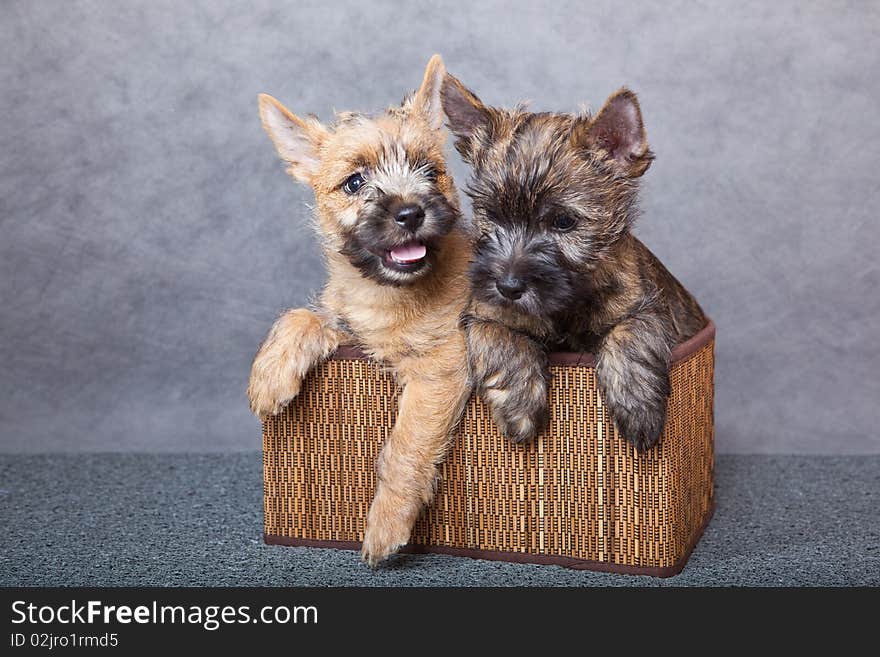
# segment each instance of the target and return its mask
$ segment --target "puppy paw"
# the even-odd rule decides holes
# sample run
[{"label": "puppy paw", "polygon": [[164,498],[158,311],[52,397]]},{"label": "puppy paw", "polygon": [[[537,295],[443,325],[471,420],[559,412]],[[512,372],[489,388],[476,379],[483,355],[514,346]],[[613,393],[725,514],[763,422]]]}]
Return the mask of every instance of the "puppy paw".
[{"label": "puppy paw", "polygon": [[549,411],[546,393],[527,397],[517,396],[523,392],[512,389],[488,389],[483,392],[483,396],[492,409],[493,418],[501,433],[509,440],[515,443],[526,443],[532,441],[546,427],[549,417]]},{"label": "puppy paw", "polygon": [[668,345],[661,329],[652,329],[649,320],[657,319],[651,316],[640,320],[621,323],[610,332],[597,353],[596,377],[598,386],[610,415],[622,437],[632,443],[638,451],[643,452],[655,446],[661,438],[665,426],[667,403],[671,388],[668,370]]},{"label": "puppy paw", "polygon": [[409,540],[409,529],[386,527],[367,527],[361,554],[362,561],[372,568],[376,568],[381,562],[399,551]]},{"label": "puppy paw", "polygon": [[281,412],[287,404],[299,394],[302,384],[302,378],[291,374],[285,369],[269,358],[261,359],[259,355],[254,363],[247,392],[251,411],[262,420]]},{"label": "puppy paw", "polygon": [[492,376],[486,379],[481,395],[491,408],[494,421],[503,435],[514,443],[524,443],[532,441],[539,433],[545,429],[549,420],[549,409],[547,376],[538,364],[532,364],[516,375]]},{"label": "puppy paw", "polygon": [[487,320],[481,320],[471,317],[466,324],[466,337],[470,371],[480,396],[490,408],[493,418],[501,433],[512,442],[521,443],[533,440],[547,425],[549,418],[548,395],[548,382],[550,378],[546,354],[543,346],[525,334],[513,331],[502,324]]},{"label": "puppy paw", "polygon": [[664,430],[666,418],[665,406],[663,410],[646,408],[631,410],[620,408],[616,409],[610,408],[611,414],[619,433],[627,440],[633,444],[639,452],[644,452],[655,446],[659,442]]},{"label": "puppy paw", "polygon": [[376,568],[382,561],[399,551],[409,540],[413,522],[410,518],[410,514],[406,512],[408,505],[405,501],[395,501],[394,497],[385,493],[381,485],[369,510],[361,555],[362,561],[372,568]]},{"label": "puppy paw", "polygon": [[259,350],[252,366],[248,391],[251,410],[262,419],[280,412],[301,390],[303,378],[310,369],[338,346],[339,336],[337,331],[327,326],[317,314],[306,309],[295,309],[286,312],[276,321]]},{"label": "puppy paw", "polygon": [[253,414],[263,420],[270,416],[279,414],[289,402],[298,395],[302,386],[302,377],[296,375],[277,346],[267,343],[262,346],[251,368],[251,376],[247,392]]}]

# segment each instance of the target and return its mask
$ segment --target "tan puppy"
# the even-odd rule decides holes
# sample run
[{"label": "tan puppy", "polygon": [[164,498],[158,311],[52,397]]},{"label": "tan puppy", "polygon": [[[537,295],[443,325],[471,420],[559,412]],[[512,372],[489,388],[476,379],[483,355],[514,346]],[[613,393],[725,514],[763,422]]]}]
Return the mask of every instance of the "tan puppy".
[{"label": "tan puppy", "polygon": [[263,125],[294,178],[311,186],[316,198],[315,221],[328,271],[328,280],[315,309],[290,309],[277,320],[254,360],[248,392],[252,410],[261,418],[277,413],[299,393],[304,375],[341,344],[356,344],[390,368],[403,388],[396,424],[377,461],[378,484],[366,524],[362,558],[373,567],[407,542],[420,510],[432,499],[437,472],[470,391],[464,340],[457,323],[470,291],[466,276],[470,253],[469,242],[456,225],[459,218],[458,196],[445,164],[443,114],[439,94],[446,68],[438,55],[429,62],[419,91],[376,117],[344,112],[329,128],[313,117],[299,119],[272,97],[261,94],[259,104]]}]

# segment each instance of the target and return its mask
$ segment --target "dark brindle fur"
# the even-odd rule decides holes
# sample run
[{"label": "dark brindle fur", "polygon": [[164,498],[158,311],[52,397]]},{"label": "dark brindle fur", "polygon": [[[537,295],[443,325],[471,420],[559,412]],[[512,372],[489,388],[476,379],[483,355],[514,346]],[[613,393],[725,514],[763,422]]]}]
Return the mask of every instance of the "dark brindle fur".
[{"label": "dark brindle fur", "polygon": [[613,95],[595,117],[490,108],[448,73],[442,91],[443,104],[460,153],[474,168],[467,192],[473,200],[476,250],[471,272],[472,299],[463,317],[472,374],[479,390],[504,434],[516,442],[530,440],[547,424],[548,349],[583,350],[597,353],[597,382],[619,431],[641,451],[655,445],[663,432],[669,388],[670,349],[704,327],[707,320],[696,300],[630,231],[637,214],[638,179],[648,168],[654,156],[648,148],[636,95],[624,88]]}]

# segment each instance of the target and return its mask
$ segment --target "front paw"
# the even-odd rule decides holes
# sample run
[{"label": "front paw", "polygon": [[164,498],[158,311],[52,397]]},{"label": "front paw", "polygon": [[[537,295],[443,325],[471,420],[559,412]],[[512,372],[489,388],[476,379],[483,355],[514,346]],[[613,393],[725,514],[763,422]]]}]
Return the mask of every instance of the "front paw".
[{"label": "front paw", "polygon": [[409,541],[415,514],[410,513],[409,503],[387,492],[385,488],[380,485],[369,510],[362,549],[362,561],[372,568],[377,567],[379,563],[395,553]]},{"label": "front paw", "polygon": [[539,433],[545,429],[549,420],[549,412],[547,380],[542,371],[518,380],[509,380],[506,386],[490,385],[495,382],[494,376],[489,378],[482,391],[482,397],[490,406],[495,423],[506,438],[515,443],[524,443],[532,441]]},{"label": "front paw", "polygon": [[302,384],[302,378],[292,373],[289,367],[285,367],[282,361],[270,351],[266,352],[261,351],[257,356],[252,367],[247,393],[249,398],[251,411],[262,420],[281,412],[288,403],[299,394]]},{"label": "front paw", "polygon": [[662,409],[645,407],[632,409],[622,408],[609,408],[611,414],[619,433],[636,447],[639,452],[644,452],[656,445],[660,440],[665,427],[666,418],[665,405]]},{"label": "front paw", "polygon": [[597,384],[612,419],[621,435],[635,446],[638,451],[643,452],[655,446],[661,438],[665,426],[667,403],[671,388],[668,370],[668,355],[664,350],[665,343],[660,339],[651,340],[649,335],[635,338],[632,327],[621,325],[607,339],[599,351],[596,372]]}]

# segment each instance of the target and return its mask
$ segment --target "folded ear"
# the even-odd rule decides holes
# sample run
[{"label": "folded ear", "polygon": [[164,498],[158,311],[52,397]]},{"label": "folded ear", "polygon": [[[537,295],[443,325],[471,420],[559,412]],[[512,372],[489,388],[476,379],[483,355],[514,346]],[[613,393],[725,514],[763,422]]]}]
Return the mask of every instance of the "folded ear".
[{"label": "folded ear", "polygon": [[447,117],[449,128],[457,138],[456,148],[467,158],[471,149],[469,145],[475,134],[482,130],[487,130],[492,118],[491,109],[485,106],[475,94],[467,88],[456,78],[446,72],[441,89],[441,100],[443,109]]},{"label": "folded ear", "polygon": [[289,165],[288,172],[299,180],[308,183],[317,172],[320,165],[319,150],[320,144],[327,134],[327,130],[317,119],[309,117],[305,121],[293,114],[276,99],[266,94],[259,94],[259,109],[263,127],[272,140],[281,159]]},{"label": "folded ear", "polygon": [[654,157],[648,146],[640,108],[635,94],[625,87],[610,96],[598,114],[592,120],[584,119],[584,125],[576,129],[573,137],[583,146],[597,152],[600,156],[609,161],[620,174],[627,177],[639,177],[645,173]]},{"label": "folded ear", "polygon": [[446,71],[441,55],[436,54],[428,61],[423,81],[413,99],[413,108],[424,116],[432,129],[438,130],[442,127],[444,116],[440,96],[442,84]]}]

